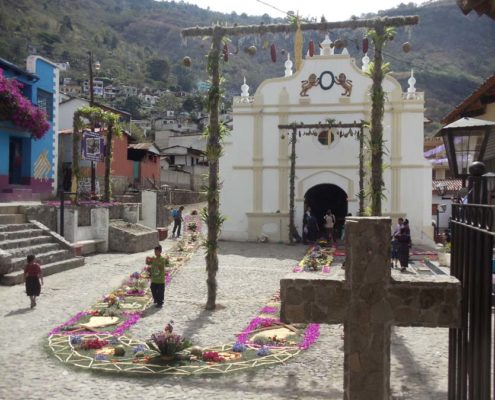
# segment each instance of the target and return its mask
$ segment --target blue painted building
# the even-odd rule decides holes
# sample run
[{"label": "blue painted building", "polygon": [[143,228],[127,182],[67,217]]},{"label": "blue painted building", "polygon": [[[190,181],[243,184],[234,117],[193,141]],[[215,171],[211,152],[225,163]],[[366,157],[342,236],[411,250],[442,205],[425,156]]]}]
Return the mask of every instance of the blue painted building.
[{"label": "blue painted building", "polygon": [[42,198],[47,198],[54,194],[57,186],[57,147],[58,113],[59,75],[57,65],[39,56],[29,56],[27,60],[27,68],[24,70],[9,62],[0,58],[0,66],[5,77],[15,79],[23,84],[22,92],[24,96],[47,113],[50,128],[41,139],[33,139],[30,132],[16,126],[9,121],[0,121],[0,201],[23,200],[36,200]]}]

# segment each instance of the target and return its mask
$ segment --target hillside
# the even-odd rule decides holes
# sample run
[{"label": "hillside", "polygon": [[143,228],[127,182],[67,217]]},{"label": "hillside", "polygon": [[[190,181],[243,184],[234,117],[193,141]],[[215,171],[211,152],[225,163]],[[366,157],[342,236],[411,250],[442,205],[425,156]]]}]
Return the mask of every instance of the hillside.
[{"label": "hillside", "polygon": [[[148,0],[2,0],[0,11],[0,56],[23,66],[28,52],[35,52],[58,62],[69,61],[71,69],[62,75],[79,79],[87,79],[87,53],[90,49],[102,67],[98,76],[110,82],[157,88],[179,87],[189,91],[198,81],[207,79],[204,56],[209,48],[209,40],[189,39],[187,45],[180,39],[180,30],[185,27],[209,25],[219,21],[230,24],[249,24],[282,22],[265,15],[257,17],[212,12],[181,2],[159,2]],[[427,116],[437,121],[495,71],[495,23],[488,18],[474,15],[464,16],[452,0],[443,0],[418,7],[411,3],[383,11],[378,15],[420,15],[420,25],[410,28],[398,30],[395,38],[386,48],[386,59],[391,62],[392,69],[405,88],[408,72],[414,67],[418,90],[426,92]],[[227,92],[238,93],[243,75],[247,78],[252,93],[264,78],[283,75],[283,48],[292,52],[292,38],[281,35],[266,35],[259,37],[232,38],[229,48],[233,53],[225,67]],[[347,40],[349,52],[359,60],[362,56],[359,48],[364,31],[331,32],[331,39],[343,38]],[[277,63],[271,62],[267,44],[275,43],[279,51]],[[242,50],[253,43],[259,50],[253,58]],[[192,68],[182,67],[181,60],[186,54],[194,60]],[[410,40],[413,50],[409,53],[402,53],[401,44]],[[324,33],[306,34],[306,45],[310,37],[322,41]],[[265,10],[260,5],[260,14]]]}]

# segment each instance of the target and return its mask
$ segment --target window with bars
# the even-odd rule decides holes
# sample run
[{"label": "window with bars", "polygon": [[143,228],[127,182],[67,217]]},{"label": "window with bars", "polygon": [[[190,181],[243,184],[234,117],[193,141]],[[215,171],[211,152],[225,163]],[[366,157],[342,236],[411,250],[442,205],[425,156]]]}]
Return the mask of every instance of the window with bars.
[{"label": "window with bars", "polygon": [[41,89],[38,89],[37,97],[38,103],[37,101],[37,106],[41,109],[46,112],[48,120],[51,121],[53,118],[53,94],[45,91]]}]

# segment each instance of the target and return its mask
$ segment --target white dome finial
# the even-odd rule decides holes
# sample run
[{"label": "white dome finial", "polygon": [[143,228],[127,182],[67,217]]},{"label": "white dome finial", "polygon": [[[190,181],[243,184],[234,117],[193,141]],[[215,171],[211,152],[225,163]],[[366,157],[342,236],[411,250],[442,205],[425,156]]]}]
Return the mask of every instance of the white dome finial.
[{"label": "white dome finial", "polygon": [[332,41],[330,39],[328,33],[326,36],[325,34],[325,38],[320,44],[321,48],[320,53],[321,56],[327,56],[331,55],[333,50],[331,46],[332,45]]},{"label": "white dome finial", "polygon": [[249,87],[246,83],[246,79],[244,76],[244,82],[242,86],[241,84],[241,97],[249,97]]},{"label": "white dome finial", "polygon": [[369,71],[369,67],[370,59],[367,54],[366,52],[362,59],[362,64],[363,62],[362,68],[361,68],[364,73],[365,71],[365,73]]},{"label": "white dome finial", "polygon": [[285,68],[285,77],[287,77],[292,76],[293,72],[292,71],[293,63],[290,59],[290,53],[287,53],[287,59],[284,64]]},{"label": "white dome finial", "polygon": [[415,77],[414,79],[413,69],[411,69],[411,75],[409,79],[408,80],[409,87],[408,89],[408,93],[415,93],[416,91],[415,85],[416,81]]}]

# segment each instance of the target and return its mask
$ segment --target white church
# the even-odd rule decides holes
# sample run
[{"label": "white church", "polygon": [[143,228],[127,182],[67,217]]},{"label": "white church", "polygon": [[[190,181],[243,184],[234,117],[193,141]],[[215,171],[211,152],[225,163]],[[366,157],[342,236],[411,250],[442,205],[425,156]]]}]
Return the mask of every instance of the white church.
[{"label": "white church", "polygon": [[[292,62],[288,59],[285,63],[285,77],[264,80],[252,97],[246,82],[242,86],[242,95],[234,99],[232,132],[226,139],[224,154],[220,161],[220,178],[222,182],[220,212],[228,218],[223,225],[221,238],[231,240],[256,240],[264,236],[273,242],[288,242],[289,209],[290,140],[287,130],[282,130],[277,127],[293,123],[324,124],[329,119],[343,123],[370,121],[371,105],[370,91],[372,82],[366,73],[370,59],[365,55],[360,69],[345,48],[337,55],[328,36],[321,44],[320,55],[306,56],[299,71],[292,73]],[[395,220],[399,217],[409,218],[413,243],[430,242],[433,236],[431,223],[432,185],[432,172],[430,163],[423,156],[424,93],[416,92],[412,71],[408,89],[405,93],[396,79],[387,75],[383,82],[386,99],[383,123],[386,152],[383,160],[384,166],[385,197],[382,202],[382,214]],[[337,218],[337,226],[342,226],[346,214],[359,215],[359,141],[355,136],[341,137],[333,129],[320,129],[316,135],[297,137],[295,185],[295,224],[298,232],[302,234],[303,214],[308,205],[321,225],[325,211],[331,209]],[[369,168],[366,163],[365,190],[369,180]]]}]

